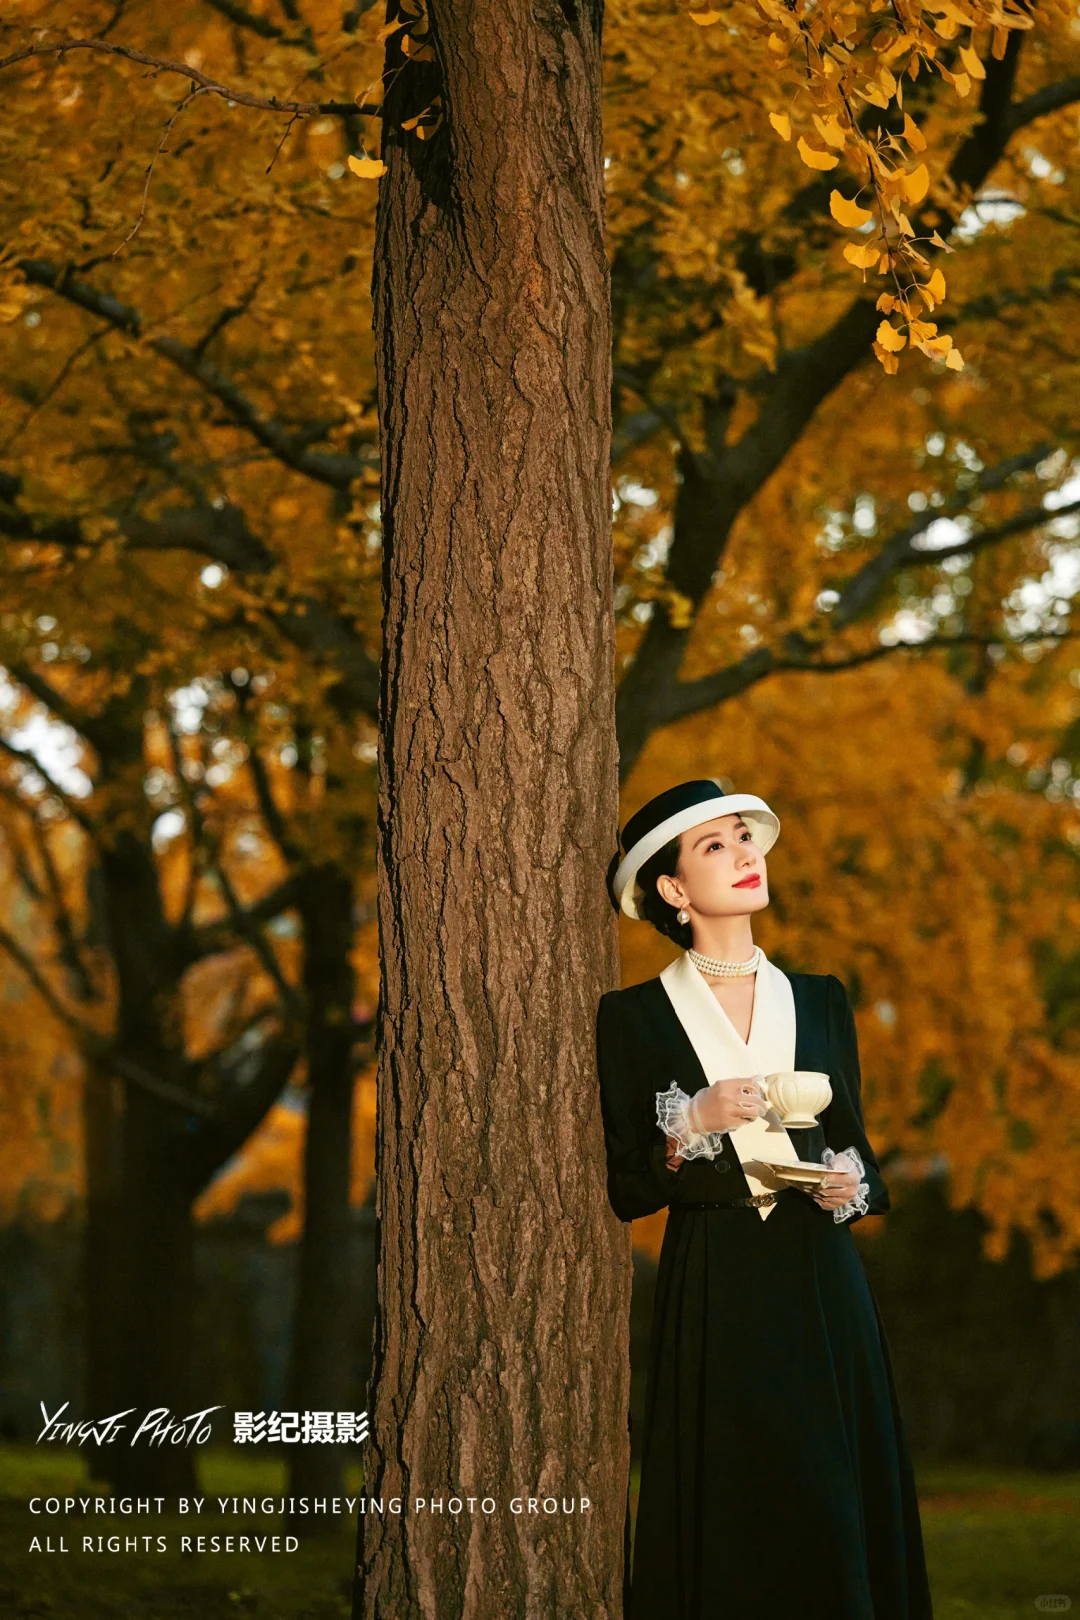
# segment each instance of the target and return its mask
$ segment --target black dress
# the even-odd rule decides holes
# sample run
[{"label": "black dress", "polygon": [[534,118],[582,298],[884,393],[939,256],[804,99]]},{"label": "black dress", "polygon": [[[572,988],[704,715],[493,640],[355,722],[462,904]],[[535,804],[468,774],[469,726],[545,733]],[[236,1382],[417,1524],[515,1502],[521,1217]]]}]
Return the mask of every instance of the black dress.
[{"label": "black dress", "polygon": [[[666,1166],[666,1140],[656,1121],[655,1096],[674,1080],[690,1096],[707,1085],[700,1062],[659,978],[602,996],[598,1018],[598,1057],[611,1205],[625,1222],[670,1206],[658,1267],[646,1390],[641,1475],[627,1620],[931,1620],[932,1611],[915,1486],[883,1325],[850,1228],[858,1213],[840,1223],[801,1189],[785,1187],[767,1220],[753,1207],[708,1209],[701,1204],[749,1196],[750,1189],[729,1136],[720,1158],[687,1160],[675,1171]],[[820,1160],[824,1148],[856,1147],[864,1162],[869,1214],[887,1211],[890,1200],[864,1129],[855,1025],[847,992],[834,976],[790,974],[796,1010],[796,1068],[829,1073],[834,1097],[815,1127],[790,1133],[802,1159]]]}]

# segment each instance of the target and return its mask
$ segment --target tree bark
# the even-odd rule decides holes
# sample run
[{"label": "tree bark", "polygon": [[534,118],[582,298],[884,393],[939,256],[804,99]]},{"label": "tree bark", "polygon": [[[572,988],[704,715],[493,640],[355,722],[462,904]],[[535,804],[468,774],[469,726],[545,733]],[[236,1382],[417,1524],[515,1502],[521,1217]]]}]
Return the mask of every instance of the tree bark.
[{"label": "tree bark", "polygon": [[[617,982],[617,931],[602,877],[617,833],[610,485],[610,291],[604,232],[599,1],[516,0],[500,5],[430,0],[432,64],[406,63],[387,95],[374,274],[384,522],[384,645],[378,846],[383,995],[377,1133],[378,1309],[364,1497],[401,1500],[402,1513],[361,1514],[353,1614],[366,1620],[621,1614],[628,1447],[630,1240],[608,1206],[593,1042],[598,995]],[[444,124],[423,143],[399,125],[439,94]],[[557,1515],[510,1511],[517,1498],[556,1499]],[[403,64],[398,33],[389,42],[387,68]]]}]

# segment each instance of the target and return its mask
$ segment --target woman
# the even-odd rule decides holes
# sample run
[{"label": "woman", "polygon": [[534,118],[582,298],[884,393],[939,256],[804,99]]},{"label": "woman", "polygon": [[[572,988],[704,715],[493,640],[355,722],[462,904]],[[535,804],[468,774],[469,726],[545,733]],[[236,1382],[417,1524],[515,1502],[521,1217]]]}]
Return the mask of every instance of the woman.
[{"label": "woman", "polygon": [[[855,1025],[847,992],[836,977],[780,972],[754,944],[750,920],[769,903],[765,855],[779,833],[779,820],[759,797],[725,794],[708,780],[684,783],[657,796],[628,821],[608,879],[614,903],[685,947],[661,976],[600,998],[598,1059],[612,1207],[625,1222],[669,1206],[658,1270],[645,1403],[641,1475],[628,1620],[930,1620],[932,1613],[915,1487],[884,1331],[850,1228],[856,1219],[888,1210],[889,1199],[863,1125]],[[785,1069],[828,1073],[833,1097],[813,1127],[786,1130],[762,1093],[761,1078]],[[769,1167],[787,1158],[828,1165],[824,1179],[808,1192]]]}]

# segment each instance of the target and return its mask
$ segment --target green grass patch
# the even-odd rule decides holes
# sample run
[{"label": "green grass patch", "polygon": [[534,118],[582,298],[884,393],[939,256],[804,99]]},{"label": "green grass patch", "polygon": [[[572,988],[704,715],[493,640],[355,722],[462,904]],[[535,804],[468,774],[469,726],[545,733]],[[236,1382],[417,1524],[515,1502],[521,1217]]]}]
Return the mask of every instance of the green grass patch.
[{"label": "green grass patch", "polygon": [[[12,1620],[220,1620],[247,1615],[263,1620],[341,1620],[349,1614],[355,1525],[343,1516],[337,1536],[301,1541],[295,1553],[180,1553],[181,1534],[284,1534],[281,1520],[261,1513],[254,1519],[205,1511],[196,1521],[192,1515],[31,1516],[27,1504],[32,1496],[86,1494],[89,1488],[84,1459],[77,1451],[0,1444],[0,1616]],[[1039,1596],[1066,1595],[1080,1620],[1080,1473],[1044,1473],[963,1466],[925,1466],[917,1471],[936,1620],[1033,1620],[1051,1610],[1035,1608]],[[281,1460],[222,1449],[202,1452],[197,1459],[202,1496],[286,1495],[285,1465]],[[81,1552],[83,1535],[99,1536],[165,1536],[168,1551]],[[356,1466],[347,1469],[343,1494],[359,1495],[363,1475]],[[29,1552],[34,1534],[57,1551]],[[636,1509],[637,1473],[631,1485]]]},{"label": "green grass patch", "polygon": [[[247,1615],[263,1620],[340,1620],[350,1614],[355,1523],[343,1515],[335,1534],[313,1539],[301,1537],[295,1552],[181,1551],[181,1536],[285,1536],[282,1517],[259,1512],[255,1517],[210,1511],[215,1496],[279,1497],[287,1494],[285,1466],[282,1460],[223,1450],[198,1455],[199,1494],[209,1499],[202,1514],[32,1515],[28,1505],[33,1496],[108,1495],[101,1485],[90,1486],[84,1459],[78,1452],[6,1444],[0,1447],[0,1614],[7,1620],[158,1620],[222,1620]],[[356,1465],[346,1469],[343,1495],[358,1495],[363,1473]],[[107,1551],[108,1537],[139,1538],[133,1550]],[[34,1537],[53,1551],[29,1551]],[[92,1537],[93,1551],[83,1551],[83,1537]],[[165,1538],[166,1551],[157,1551],[157,1537]]]}]

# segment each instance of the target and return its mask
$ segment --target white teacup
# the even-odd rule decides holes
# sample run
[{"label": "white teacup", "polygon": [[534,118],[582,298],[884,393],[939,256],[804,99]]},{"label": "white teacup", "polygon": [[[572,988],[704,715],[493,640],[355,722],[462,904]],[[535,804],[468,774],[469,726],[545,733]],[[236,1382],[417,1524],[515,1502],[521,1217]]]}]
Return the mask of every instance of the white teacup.
[{"label": "white teacup", "polygon": [[785,1128],[807,1128],[815,1125],[819,1114],[828,1106],[833,1097],[828,1074],[812,1071],[784,1071],[765,1076],[762,1085],[766,1098],[779,1115]]}]

